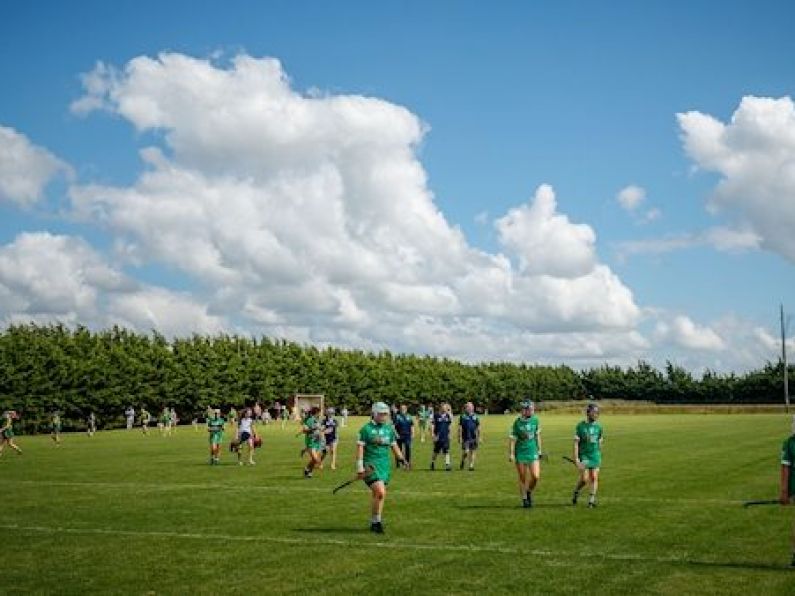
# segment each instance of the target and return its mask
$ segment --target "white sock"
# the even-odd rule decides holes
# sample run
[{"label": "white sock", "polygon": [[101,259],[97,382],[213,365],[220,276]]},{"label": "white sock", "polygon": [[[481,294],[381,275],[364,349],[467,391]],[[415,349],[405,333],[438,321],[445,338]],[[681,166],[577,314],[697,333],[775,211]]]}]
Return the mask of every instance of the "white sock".
[{"label": "white sock", "polygon": [[449,453],[445,455],[445,463],[448,467],[450,465],[451,459]]},{"label": "white sock", "polygon": [[372,516],[372,523],[380,523],[381,521],[381,515],[376,515]]}]

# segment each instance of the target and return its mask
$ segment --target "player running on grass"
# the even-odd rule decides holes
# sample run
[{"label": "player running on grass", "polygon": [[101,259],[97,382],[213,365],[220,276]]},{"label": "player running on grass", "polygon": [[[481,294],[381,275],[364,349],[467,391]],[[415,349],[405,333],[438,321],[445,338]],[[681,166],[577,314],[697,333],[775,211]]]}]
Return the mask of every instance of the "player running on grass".
[{"label": "player running on grass", "polygon": [[574,461],[580,472],[580,476],[573,492],[572,499],[572,504],[576,506],[580,490],[587,485],[590,487],[590,493],[588,507],[593,508],[597,506],[597,496],[601,458],[601,450],[603,442],[603,430],[598,421],[599,415],[599,406],[591,402],[586,409],[586,419],[576,425],[574,439]]},{"label": "player running on grass", "polygon": [[18,455],[22,455],[22,450],[16,445],[13,439],[14,435],[13,428],[13,421],[19,417],[16,411],[10,410],[3,413],[2,419],[0,421],[0,456],[7,445],[8,446],[16,451]]},{"label": "player running on grass", "polygon": [[509,437],[509,462],[515,462],[518,475],[519,487],[523,508],[529,508],[533,506],[532,493],[536,486],[540,477],[541,431],[539,420],[534,411],[534,403],[528,400],[521,403],[521,414],[513,423]]},{"label": "player running on grass", "polygon": [[323,435],[320,422],[318,418],[320,410],[316,405],[310,409],[308,416],[303,421],[301,433],[304,433],[305,447],[302,453],[309,453],[309,460],[303,472],[305,478],[311,478],[313,470],[319,467],[321,463],[322,456],[321,452],[323,447],[322,438]]},{"label": "player running on grass", "polygon": [[219,460],[220,446],[223,440],[223,434],[225,421],[221,415],[220,409],[214,409],[207,419],[207,429],[209,434],[210,454],[210,465],[219,465]]},{"label": "player running on grass", "polygon": [[430,466],[431,471],[435,469],[435,461],[438,454],[443,453],[445,457],[445,469],[450,472],[451,466],[449,449],[450,445],[450,429],[453,419],[452,420],[451,408],[448,403],[443,403],[438,412],[432,417],[432,437],[434,442],[432,460]]},{"label": "player running on grass", "polygon": [[[795,498],[795,415],[792,420],[792,434],[784,442],[782,446],[781,458],[780,491],[779,500],[782,505],[787,505],[792,503]],[[790,565],[795,568],[795,527],[793,527],[792,542],[792,548],[793,552]]]},{"label": "player running on grass", "polygon": [[382,402],[378,402],[372,405],[372,419],[360,429],[357,445],[357,476],[365,482],[372,492],[370,531],[380,534],[384,532],[382,520],[383,509],[388,485],[391,478],[391,469],[390,452],[394,453],[399,465],[407,465],[397,445],[396,434],[393,426],[388,423],[389,406]]},{"label": "player running on grass", "polygon": [[338,441],[338,423],[335,417],[335,410],[332,406],[326,409],[326,414],[323,423],[323,433],[324,445],[322,451],[321,462],[324,461],[327,455],[331,454],[331,469],[336,470],[337,449]]},{"label": "player running on grass", "polygon": [[462,449],[460,468],[462,471],[468,458],[469,463],[468,467],[469,471],[474,471],[476,456],[478,445],[481,439],[480,420],[476,413],[472,402],[467,402],[465,406],[465,411],[460,415],[458,428],[459,432],[459,439]]}]

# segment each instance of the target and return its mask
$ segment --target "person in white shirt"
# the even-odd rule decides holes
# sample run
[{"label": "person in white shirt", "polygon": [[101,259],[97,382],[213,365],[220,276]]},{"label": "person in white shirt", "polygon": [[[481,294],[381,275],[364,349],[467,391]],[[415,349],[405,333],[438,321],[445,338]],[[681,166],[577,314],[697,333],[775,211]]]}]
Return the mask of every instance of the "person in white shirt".
[{"label": "person in white shirt", "polygon": [[239,422],[238,429],[238,437],[239,447],[237,453],[239,465],[243,465],[242,459],[242,450],[244,445],[247,445],[248,465],[254,465],[256,463],[253,458],[254,442],[257,437],[253,423],[254,422],[252,410],[246,407]]}]

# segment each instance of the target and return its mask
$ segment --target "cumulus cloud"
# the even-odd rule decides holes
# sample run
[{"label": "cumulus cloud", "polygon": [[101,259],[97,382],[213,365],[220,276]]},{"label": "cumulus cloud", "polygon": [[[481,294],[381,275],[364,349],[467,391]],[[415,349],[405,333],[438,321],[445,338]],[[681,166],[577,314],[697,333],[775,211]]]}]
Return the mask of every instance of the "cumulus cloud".
[{"label": "cumulus cloud", "polygon": [[140,284],[129,278],[109,263],[81,238],[38,232],[20,234],[13,242],[0,247],[0,311],[6,324],[31,320],[41,323],[50,322],[93,325],[99,327],[117,324],[144,330],[155,328],[167,335],[187,334],[193,332],[217,333],[224,328],[225,323],[222,319],[208,315],[205,308],[197,304],[188,296]]},{"label": "cumulus cloud", "polygon": [[566,216],[557,212],[556,198],[552,186],[542,184],[537,190],[531,204],[512,209],[495,223],[503,246],[519,257],[519,268],[522,273],[528,275],[545,275],[568,278],[577,278],[592,272],[596,263],[596,257],[594,248],[595,234],[590,226],[571,223]]},{"label": "cumulus cloud", "polygon": [[40,200],[45,188],[52,179],[59,174],[71,175],[70,167],[46,150],[31,143],[27,137],[11,128],[0,126],[0,201],[8,201],[23,206],[28,206]]},{"label": "cumulus cloud", "polygon": [[297,92],[277,60],[237,56],[226,66],[177,54],[162,54],[156,58],[138,57],[119,70],[102,64],[83,78],[86,94],[73,105],[74,111],[110,110],[128,120],[137,130],[162,132],[163,145],[142,148],[143,171],[133,186],[79,185],[70,190],[74,214],[87,222],[102,224],[116,236],[119,254],[135,262],[157,261],[177,267],[201,284],[211,311],[236,316],[248,329],[310,341],[372,345],[465,357],[495,353],[514,342],[511,352],[524,357],[554,354],[612,355],[612,346],[625,342],[642,350],[643,342],[634,329],[640,313],[627,286],[596,256],[594,231],[559,212],[552,187],[540,185],[531,201],[495,219],[502,253],[489,253],[470,246],[459,229],[449,224],[435,203],[416,151],[429,127],[407,109],[376,98]]},{"label": "cumulus cloud", "polygon": [[748,96],[743,99],[727,124],[712,116],[695,111],[677,114],[685,150],[698,168],[717,173],[722,177],[710,199],[709,208],[715,213],[723,213],[735,218],[759,238],[760,246],[795,262],[795,236],[792,232],[795,227],[795,106],[791,98],[783,97],[778,99]]},{"label": "cumulus cloud", "polygon": [[659,320],[656,325],[654,334],[657,341],[670,343],[691,350],[705,351],[712,352],[726,350],[726,344],[719,334],[709,327],[698,325],[685,315],[678,315],[666,320]]}]

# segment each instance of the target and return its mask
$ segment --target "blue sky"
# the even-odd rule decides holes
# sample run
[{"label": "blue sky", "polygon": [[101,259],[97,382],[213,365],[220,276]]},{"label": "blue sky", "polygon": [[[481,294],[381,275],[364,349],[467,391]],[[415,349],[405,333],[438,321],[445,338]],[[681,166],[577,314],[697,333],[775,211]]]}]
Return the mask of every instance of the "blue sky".
[{"label": "blue sky", "polygon": [[[765,177],[795,162],[787,103],[748,102],[740,113],[743,98],[785,99],[793,96],[793,4],[786,2],[610,2],[503,3],[494,7],[474,2],[226,2],[4,2],[0,8],[0,127],[8,128],[7,146],[39,148],[63,166],[42,181],[35,201],[0,193],[0,321],[62,320],[100,326],[117,322],[144,329],[165,325],[171,333],[230,331],[281,335],[302,341],[442,354],[463,358],[567,362],[576,366],[647,359],[658,365],[670,359],[694,370],[755,368],[774,358],[778,303],[793,296],[795,253],[777,224],[795,223],[795,184],[766,189]],[[432,268],[418,243],[417,269],[397,280],[417,293],[398,293],[369,278],[346,277],[298,259],[316,277],[295,279],[273,294],[271,273],[236,271],[231,259],[246,249],[225,244],[223,229],[207,234],[208,254],[220,254],[227,269],[225,278],[167,252],[196,250],[189,233],[169,235],[168,247],[153,247],[161,221],[146,229],[122,218],[134,197],[115,197],[107,203],[108,189],[136,189],[146,168],[138,151],[157,146],[178,170],[241,176],[261,191],[274,181],[234,168],[236,141],[243,156],[249,144],[238,136],[224,141],[229,164],[209,139],[205,151],[175,147],[171,134],[202,144],[199,126],[176,120],[150,125],[117,98],[140,94],[126,67],[140,55],[156,61],[163,52],[208,63],[218,72],[235,72],[234,56],[278,60],[293,99],[363,96],[407,109],[426,129],[417,142],[408,141],[414,156],[399,168],[419,166],[428,178],[406,211],[435,206],[447,224],[437,242],[447,245],[458,227],[464,244],[445,264],[473,251],[510,261],[510,298],[493,289],[493,308],[478,309],[459,273]],[[498,224],[514,209],[539,203],[537,188],[545,184],[554,188],[554,212],[562,256],[587,254],[574,272],[544,253],[545,220],[517,211],[510,233]],[[102,95],[99,108],[80,111],[69,106],[88,94],[81,77],[101,63],[115,69],[117,96]],[[740,124],[727,132],[720,156],[704,146],[710,129],[701,118],[685,129],[676,115],[693,111],[728,126],[734,114]],[[349,159],[334,166],[344,180],[339,202],[352,229],[350,179],[366,167]],[[71,256],[63,266],[63,289],[42,288],[48,250]],[[435,233],[435,227],[403,229],[375,250],[369,264],[389,254],[392,244]],[[621,286],[578,283],[594,263],[606,268]],[[120,285],[91,281],[85,259],[126,280]],[[616,195],[631,184],[640,188],[643,197],[634,209],[622,207]],[[296,306],[280,297],[293,291],[303,293],[321,279],[324,290]],[[142,84],[153,102],[167,102],[175,91]],[[551,273],[560,296],[545,294],[536,276]],[[357,156],[380,143],[375,119]],[[310,258],[311,251],[281,238],[285,253]],[[300,198],[292,191],[268,206],[268,213]],[[180,195],[177,207],[194,212],[201,200]],[[345,246],[371,246],[371,238],[335,238]],[[87,196],[95,211],[78,213],[75,196]],[[471,258],[481,284],[495,274]],[[395,214],[372,197],[372,209],[383,208],[385,227]],[[716,243],[714,229],[732,232],[729,243]],[[232,97],[208,104],[208,114],[223,109]],[[714,196],[722,179],[732,188],[717,201]],[[331,109],[324,122],[339,127],[340,114]],[[308,150],[311,131],[290,150]],[[603,313],[596,302],[624,305]],[[738,173],[732,166],[739,159],[752,164]],[[356,117],[375,118],[372,105]],[[94,216],[99,205],[108,210],[108,218]],[[62,301],[76,291],[84,301]],[[766,117],[782,126],[763,127]]]}]

